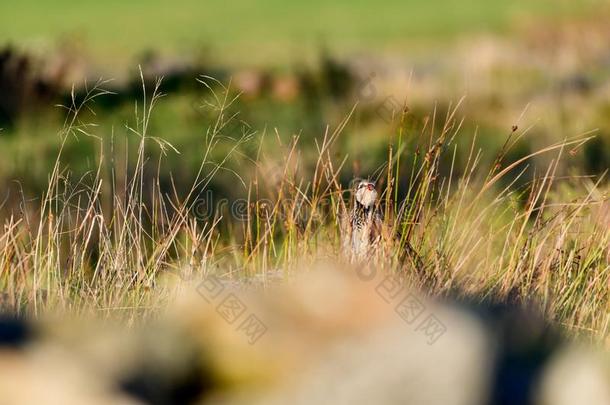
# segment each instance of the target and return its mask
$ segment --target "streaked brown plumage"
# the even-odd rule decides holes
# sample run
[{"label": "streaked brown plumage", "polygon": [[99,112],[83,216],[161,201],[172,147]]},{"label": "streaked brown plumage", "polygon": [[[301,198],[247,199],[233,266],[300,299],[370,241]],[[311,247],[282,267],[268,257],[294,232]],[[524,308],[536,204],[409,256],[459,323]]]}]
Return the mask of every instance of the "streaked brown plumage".
[{"label": "streaked brown plumage", "polygon": [[357,186],[354,193],[354,203],[349,219],[347,237],[345,241],[351,259],[357,261],[364,261],[371,257],[374,248],[378,243],[381,237],[382,218],[378,211],[377,202],[378,193],[375,189],[375,184],[368,181],[360,181]]},{"label": "streaked brown plumage", "polygon": [[344,236],[344,250],[351,261],[366,261],[370,259],[378,248],[383,235],[386,241],[393,241],[392,246],[401,246],[404,250],[399,256],[400,260],[409,264],[419,271],[423,270],[424,265],[419,255],[409,242],[403,239],[400,233],[396,233],[384,226],[382,214],[378,202],[378,193],[375,188],[375,183],[368,181],[360,181],[354,191],[354,200],[349,219],[345,225],[347,229]]}]

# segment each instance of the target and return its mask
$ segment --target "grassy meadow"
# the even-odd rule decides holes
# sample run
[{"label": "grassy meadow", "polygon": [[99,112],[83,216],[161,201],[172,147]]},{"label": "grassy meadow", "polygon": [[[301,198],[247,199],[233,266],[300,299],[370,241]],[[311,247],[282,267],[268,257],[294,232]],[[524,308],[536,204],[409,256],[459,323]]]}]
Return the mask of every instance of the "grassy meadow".
[{"label": "grassy meadow", "polygon": [[[130,152],[105,148],[86,106],[107,93],[102,87],[93,87],[85,99],[68,113],[65,126],[58,134],[61,147],[41,199],[21,199],[21,214],[13,212],[5,220],[1,252],[4,265],[0,275],[6,303],[15,310],[42,314],[60,309],[71,313],[108,312],[140,318],[142,310],[163,307],[172,301],[174,282],[212,274],[243,283],[250,279],[286,277],[328,258],[342,258],[341,241],[350,207],[350,183],[354,170],[348,155],[340,152],[353,111],[314,139],[316,153],[308,152],[300,135],[286,142],[270,133],[277,156],[264,151],[265,139],[228,113],[235,96],[222,84],[208,82],[212,122],[201,137],[199,168],[187,179],[160,174],[178,150],[169,142],[150,133],[157,104],[164,100],[155,90],[137,102],[129,130],[136,141]],[[381,191],[380,208],[385,214],[385,236],[369,265],[406,276],[409,284],[439,296],[451,293],[474,297],[509,297],[539,302],[546,316],[578,334],[603,340],[608,322],[608,246],[610,235],[606,173],[583,175],[563,173],[593,135],[585,135],[559,141],[514,159],[509,156],[527,130],[516,127],[504,137],[504,145],[493,157],[485,157],[475,133],[464,134],[457,104],[444,111],[434,111],[415,129],[408,112],[402,113],[392,132],[388,132],[384,152],[387,157],[372,175]],[[64,153],[83,138],[93,138],[99,145],[90,158],[93,169],[78,177],[63,162]],[[462,158],[457,138],[465,137],[471,145]],[[408,246],[416,250],[417,256],[404,256]],[[540,156],[547,164],[531,165]]]},{"label": "grassy meadow", "polygon": [[[256,1],[4,1],[0,3],[0,403],[5,404],[371,404],[610,404],[610,179],[610,3],[604,0],[520,0]],[[374,211],[375,248],[365,257],[356,254],[350,226],[358,181],[374,181],[378,196]]]},{"label": "grassy meadow", "polygon": [[[0,40],[35,55],[42,71],[54,64],[53,51],[75,65],[46,107],[26,108],[5,122],[0,133],[0,181],[4,189],[0,243],[0,286],[3,302],[15,312],[39,314],[58,310],[118,314],[134,319],[173,300],[172,282],[212,274],[244,282],[280,274],[285,278],[323,259],[342,260],[341,239],[350,208],[352,180],[359,177],[376,180],[388,231],[372,263],[385,271],[405,275],[409,283],[434,295],[458,294],[475,298],[514,297],[539,303],[547,319],[599,342],[608,335],[610,228],[607,170],[610,159],[610,109],[605,16],[605,2],[538,1],[445,1],[437,2],[393,1],[378,5],[362,2],[206,2],[80,2],[3,2],[0,6]],[[172,69],[154,69],[177,61],[194,65],[184,82],[173,81]],[[412,246],[419,259],[404,259],[406,246]],[[116,74],[117,81],[98,80],[98,73]],[[373,48],[372,57],[357,57]]]}]

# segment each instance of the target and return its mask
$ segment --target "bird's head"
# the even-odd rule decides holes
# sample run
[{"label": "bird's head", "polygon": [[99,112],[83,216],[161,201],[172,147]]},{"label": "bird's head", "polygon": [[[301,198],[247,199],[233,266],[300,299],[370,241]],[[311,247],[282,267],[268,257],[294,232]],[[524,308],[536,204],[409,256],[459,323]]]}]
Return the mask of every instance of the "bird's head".
[{"label": "bird's head", "polygon": [[375,188],[375,183],[367,181],[360,181],[356,187],[355,196],[356,202],[362,205],[366,209],[370,208],[374,206],[376,202],[378,194]]}]

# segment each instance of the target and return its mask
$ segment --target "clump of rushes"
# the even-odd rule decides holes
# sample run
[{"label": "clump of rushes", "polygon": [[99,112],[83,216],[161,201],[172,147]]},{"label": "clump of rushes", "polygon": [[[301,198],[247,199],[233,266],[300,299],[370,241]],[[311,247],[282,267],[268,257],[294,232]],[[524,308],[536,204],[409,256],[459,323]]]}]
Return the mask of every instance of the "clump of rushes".
[{"label": "clump of rushes", "polygon": [[[121,316],[134,320],[153,314],[173,299],[176,290],[168,287],[167,279],[180,284],[213,273],[219,277],[237,280],[285,277],[320,259],[341,261],[341,233],[350,209],[350,185],[346,183],[349,158],[335,147],[354,109],[333,130],[329,127],[316,142],[316,158],[301,152],[297,135],[286,145],[275,132],[283,156],[265,157],[261,135],[241,123],[229,108],[236,98],[229,87],[203,76],[200,81],[210,92],[208,107],[214,118],[204,137],[200,169],[194,176],[192,191],[180,196],[175,187],[160,184],[157,174],[163,169],[163,159],[151,164],[146,151],[155,146],[163,153],[179,153],[173,145],[149,134],[149,123],[160,94],[160,80],[149,95],[144,85],[142,101],[135,103],[135,125],[127,127],[138,141],[135,161],[118,165],[115,151],[100,148],[98,170],[76,182],[69,179],[69,168],[62,166],[61,148],[76,136],[92,135],[93,124],[83,121],[81,112],[107,93],[102,82],[96,83],[83,100],[68,106],[60,151],[39,208],[23,210],[20,215],[7,215],[0,238],[0,284],[2,307],[34,316],[53,311]],[[579,149],[590,137],[569,139],[534,152],[513,162],[504,161],[508,151],[523,134],[514,126],[506,143],[488,169],[481,163],[484,151],[478,149],[474,134],[464,169],[457,175],[455,138],[460,135],[459,104],[449,108],[440,131],[435,110],[416,133],[406,129],[410,118],[407,108],[398,116],[396,132],[389,137],[387,160],[376,178],[385,230],[378,247],[368,265],[403,276],[408,282],[436,295],[457,291],[474,298],[515,296],[539,302],[547,318],[596,340],[604,338],[610,319],[610,212],[604,172],[593,176],[559,176],[560,161]],[[202,219],[195,208],[214,177],[226,169],[244,188],[244,204],[239,213],[231,212],[231,204],[213,207],[212,215]],[[550,163],[529,182],[520,181],[533,158],[543,154],[551,156]],[[256,146],[255,158],[240,173],[228,168],[226,163]],[[213,160],[214,149],[223,146],[224,158]]]}]

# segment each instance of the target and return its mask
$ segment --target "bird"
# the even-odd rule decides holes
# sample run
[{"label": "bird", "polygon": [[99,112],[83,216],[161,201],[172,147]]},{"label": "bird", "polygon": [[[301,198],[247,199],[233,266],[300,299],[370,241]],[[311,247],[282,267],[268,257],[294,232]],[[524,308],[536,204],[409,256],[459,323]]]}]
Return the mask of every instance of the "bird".
[{"label": "bird", "polygon": [[382,217],[379,211],[377,202],[378,194],[374,182],[364,180],[359,182],[354,190],[354,201],[347,225],[346,237],[344,242],[348,255],[354,261],[365,261],[371,257],[374,252],[375,247],[381,238]]},{"label": "bird", "polygon": [[363,180],[358,182],[353,192],[354,196],[353,205],[347,222],[344,240],[344,250],[352,262],[365,262],[373,258],[375,252],[380,251],[382,237],[392,245],[401,247],[398,257],[401,263],[410,265],[420,272],[425,268],[423,260],[408,240],[404,240],[400,231],[384,225],[384,219],[378,201],[378,194],[375,182]]}]

